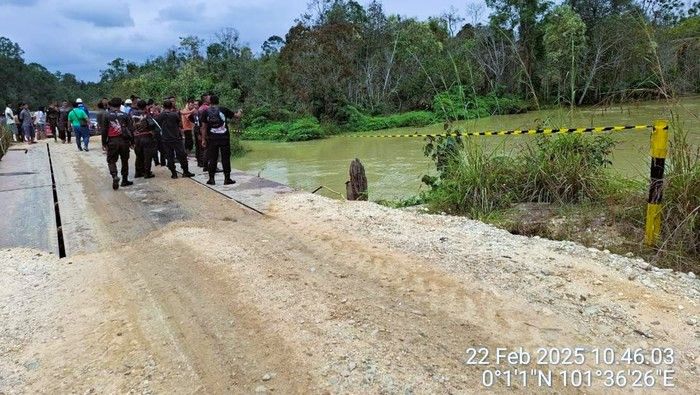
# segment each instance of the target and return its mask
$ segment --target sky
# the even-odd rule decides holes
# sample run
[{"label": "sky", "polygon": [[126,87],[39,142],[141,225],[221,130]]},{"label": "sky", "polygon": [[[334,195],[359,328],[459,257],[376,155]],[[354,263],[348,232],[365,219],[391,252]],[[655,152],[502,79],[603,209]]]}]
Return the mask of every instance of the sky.
[{"label": "sky", "polygon": [[[118,57],[130,61],[139,62],[161,55],[179,43],[179,36],[196,35],[210,41],[216,32],[231,26],[239,31],[241,41],[257,51],[265,40],[272,35],[284,36],[297,18],[307,10],[308,0],[115,0],[104,1],[83,0],[0,0],[0,15],[4,15],[0,24],[0,34],[19,44],[25,52],[24,58],[27,63],[36,62],[53,72],[71,73],[86,81],[96,81],[108,62]],[[429,0],[382,0],[385,13],[425,19],[454,7],[468,20],[473,19],[475,8],[484,17],[487,11],[480,0]],[[360,0],[363,5],[368,1]]]}]

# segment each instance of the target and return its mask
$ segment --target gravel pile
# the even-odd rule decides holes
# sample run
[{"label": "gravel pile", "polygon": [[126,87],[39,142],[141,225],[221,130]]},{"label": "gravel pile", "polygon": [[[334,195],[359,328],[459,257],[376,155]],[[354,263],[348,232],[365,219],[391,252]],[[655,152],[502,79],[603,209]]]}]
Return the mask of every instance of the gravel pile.
[{"label": "gravel pile", "polygon": [[[56,256],[34,250],[14,248],[0,251],[0,357],[0,393],[14,393],[13,389],[21,388],[31,373],[39,368],[40,362],[26,352],[27,345],[36,342],[47,326],[51,326],[55,315],[51,306],[47,301],[54,292],[62,287],[61,277],[58,273],[59,260]],[[61,333],[55,333],[53,337],[57,339]],[[45,345],[48,340],[42,339]]]},{"label": "gravel pile", "polygon": [[669,341],[679,330],[693,334],[681,348],[688,347],[680,365],[695,372],[700,364],[700,331],[699,320],[700,284],[694,273],[681,273],[654,267],[640,258],[620,256],[571,242],[546,240],[539,237],[517,236],[481,222],[453,216],[423,214],[413,211],[398,210],[366,202],[340,202],[313,195],[298,194],[281,197],[274,214],[293,223],[301,223],[300,218],[352,235],[405,254],[416,257],[479,287],[526,301],[532,309],[545,316],[558,316],[575,323],[577,330],[592,342],[603,340],[606,345],[621,347],[633,345],[644,347]]}]

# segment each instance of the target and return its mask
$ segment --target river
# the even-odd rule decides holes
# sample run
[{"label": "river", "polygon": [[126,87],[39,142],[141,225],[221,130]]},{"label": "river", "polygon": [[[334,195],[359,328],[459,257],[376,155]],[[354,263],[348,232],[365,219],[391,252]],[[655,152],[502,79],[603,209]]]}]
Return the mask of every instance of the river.
[{"label": "river", "polygon": [[[335,136],[320,140],[290,143],[259,141],[243,141],[244,146],[251,150],[245,156],[234,160],[234,166],[239,169],[256,173],[263,177],[311,192],[321,185],[344,194],[350,161],[358,157],[364,165],[367,173],[370,200],[406,198],[415,195],[426,188],[420,181],[423,174],[434,174],[434,166],[423,154],[424,140],[420,138],[359,138],[354,134]],[[566,109],[558,109],[535,111],[524,114],[497,116],[461,122],[457,125],[461,130],[476,131],[515,129],[540,127],[579,127],[642,124],[651,124],[655,118],[670,118],[671,113],[678,117],[679,122],[688,133],[690,142],[700,146],[700,98],[683,98],[672,104],[659,101],[620,105],[604,108],[600,107],[580,108],[572,114]],[[612,169],[630,178],[648,178],[649,146],[649,131],[626,131],[614,134],[617,143],[612,158]],[[506,136],[502,137],[476,137],[485,148],[505,151],[518,150],[521,145],[532,140],[533,136]],[[429,127],[392,129],[367,133],[378,134],[442,133],[442,125],[434,125]],[[339,197],[325,189],[322,194],[333,197]]]}]

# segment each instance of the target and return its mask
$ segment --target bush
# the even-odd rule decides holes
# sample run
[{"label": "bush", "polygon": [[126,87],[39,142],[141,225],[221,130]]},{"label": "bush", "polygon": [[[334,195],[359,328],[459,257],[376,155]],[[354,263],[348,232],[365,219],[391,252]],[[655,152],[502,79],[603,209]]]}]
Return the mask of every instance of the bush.
[{"label": "bush", "polygon": [[235,134],[231,134],[230,138],[231,150],[231,156],[235,158],[241,157],[245,155],[249,150],[244,147],[239,136]]},{"label": "bush", "polygon": [[473,218],[484,218],[497,209],[506,208],[516,200],[518,196],[517,188],[513,188],[519,178],[517,166],[514,168],[511,158],[484,152],[482,148],[472,140],[468,140],[465,147],[459,138],[448,137],[439,139],[426,147],[426,153],[435,161],[439,174],[439,178],[424,177],[424,182],[433,188],[422,196],[431,209],[456,214],[465,214]]},{"label": "bush", "polygon": [[325,137],[317,118],[311,117],[305,117],[289,122],[271,122],[265,123],[261,121],[257,122],[246,128],[242,138],[252,140],[267,140],[290,141],[305,141]]},{"label": "bush", "polygon": [[288,124],[286,139],[288,141],[305,141],[323,138],[323,133],[321,127],[317,119],[313,117],[305,117]]},{"label": "bush", "polygon": [[271,122],[267,123],[261,122],[245,128],[242,138],[246,140],[283,140],[286,136],[285,123],[279,122]]},{"label": "bush", "polygon": [[499,97],[494,95],[482,96],[466,95],[462,87],[456,87],[448,91],[441,93],[435,96],[433,100],[433,111],[445,120],[460,120],[480,118],[496,115],[502,115],[526,112],[528,106],[523,100],[510,96]]},{"label": "bush", "polygon": [[373,131],[393,128],[406,127],[421,127],[430,125],[440,121],[432,112],[424,111],[415,111],[384,116],[372,116],[364,114],[356,108],[351,106],[348,106],[343,109],[341,116],[343,129],[353,132],[360,131]]},{"label": "bush", "polygon": [[611,163],[608,158],[615,144],[611,137],[607,135],[599,136],[586,136],[570,134],[554,136],[539,137],[534,145],[529,145],[522,155],[526,156],[520,159],[523,171],[522,200],[536,202],[579,203],[584,200],[595,200],[603,197],[607,190],[609,176],[604,171],[605,167]]},{"label": "bush", "polygon": [[263,125],[272,122],[286,122],[293,121],[296,115],[290,111],[283,108],[275,107],[274,108],[269,105],[263,105],[261,106],[255,107],[248,109],[244,112],[243,123],[244,127]]}]

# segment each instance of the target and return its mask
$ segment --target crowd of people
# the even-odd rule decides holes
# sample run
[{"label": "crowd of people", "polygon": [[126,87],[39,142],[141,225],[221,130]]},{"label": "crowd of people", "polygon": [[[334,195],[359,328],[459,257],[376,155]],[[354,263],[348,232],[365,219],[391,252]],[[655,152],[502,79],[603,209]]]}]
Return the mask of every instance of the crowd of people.
[{"label": "crowd of people", "polygon": [[3,114],[4,118],[3,122],[11,133],[15,142],[25,142],[29,144],[34,144],[39,140],[51,137],[56,141],[60,138],[63,143],[70,143],[72,134],[76,136],[76,144],[80,150],[88,150],[90,131],[89,111],[79,97],[73,104],[65,101],[60,104],[54,102],[47,107],[41,107],[32,113],[27,103],[20,103],[16,109],[11,104],[7,105]]},{"label": "crowd of people", "polygon": [[[102,148],[106,155],[113,189],[134,185],[129,179],[129,160],[131,149],[135,154],[135,178],[153,178],[152,166],[167,166],[173,179],[178,178],[175,161],[179,162],[183,177],[193,177],[193,173],[189,171],[188,157],[192,152],[196,158],[197,166],[207,170],[209,177],[207,184],[215,185],[215,176],[220,158],[223,170],[225,186],[236,183],[231,177],[231,156],[229,123],[240,118],[242,114],[241,109],[235,112],[220,105],[218,96],[208,93],[202,95],[199,101],[189,97],[182,109],[178,109],[175,97],[168,97],[159,105],[152,99],[145,101],[133,95],[125,100],[116,97],[111,99],[103,98],[97,104],[94,116],[96,123],[93,128],[100,136]],[[38,140],[51,135],[56,142],[70,143],[73,134],[78,150],[88,152],[89,148],[91,127],[90,112],[80,98],[73,103],[54,103],[32,113],[26,103],[21,103],[18,110],[9,105],[5,109],[5,124],[12,134],[15,141],[33,144]],[[118,170],[117,162],[121,162]]]}]

